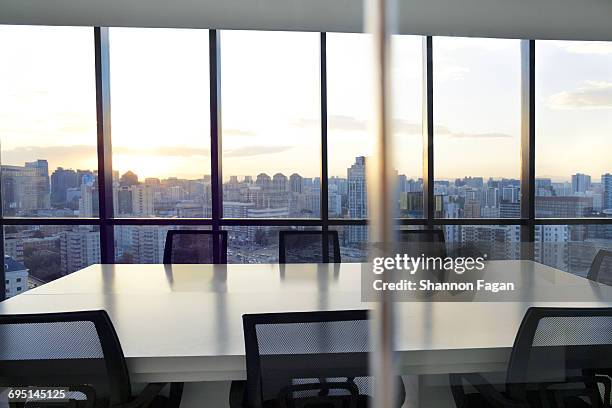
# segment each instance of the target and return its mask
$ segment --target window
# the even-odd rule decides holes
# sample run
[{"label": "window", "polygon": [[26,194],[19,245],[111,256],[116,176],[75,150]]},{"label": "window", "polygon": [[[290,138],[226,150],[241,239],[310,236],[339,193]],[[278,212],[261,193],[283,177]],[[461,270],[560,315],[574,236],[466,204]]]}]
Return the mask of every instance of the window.
[{"label": "window", "polygon": [[609,153],[612,149],[612,117],[609,112],[612,107],[612,43],[588,42],[538,41],[536,48],[536,123],[537,127],[536,172],[536,217],[571,218],[600,216],[612,208],[612,167]]},{"label": "window", "polygon": [[228,263],[278,263],[279,257],[279,232],[289,230],[318,230],[318,228],[302,227],[297,226],[293,227],[268,227],[246,226],[229,226],[224,228],[228,233]]},{"label": "window", "polygon": [[515,40],[435,37],[433,44],[434,89],[435,185],[435,204],[436,218],[520,218],[520,127],[521,123],[520,78],[520,40]]},{"label": "window", "polygon": [[[368,148],[371,135],[367,126],[371,118],[372,98],[371,79],[372,61],[371,36],[364,34],[350,34],[334,33],[327,35],[328,158],[329,186],[329,217],[367,219],[367,201],[365,173],[365,157],[371,154]],[[394,111],[393,117],[395,150],[396,154],[395,161],[398,173],[398,207],[403,218],[421,218],[423,213],[422,180],[422,81],[421,77],[422,63],[422,37],[408,36],[394,36],[392,42],[394,62],[392,73],[395,84],[393,93]]]},{"label": "window", "polygon": [[211,216],[209,103],[208,62],[208,30],[111,28],[109,35],[112,109],[113,187],[116,217],[169,217],[192,218]]},{"label": "window", "polygon": [[612,250],[612,224],[596,225],[542,225],[536,226],[535,235],[535,259],[539,262],[582,276],[586,276],[595,256],[600,249]]},{"label": "window", "polygon": [[224,31],[221,35],[222,58],[221,67],[223,142],[223,189],[224,217],[229,218],[319,218],[320,214],[321,132],[319,70],[319,33]]},{"label": "window", "polygon": [[120,225],[115,227],[114,231],[115,247],[115,263],[122,263],[149,264],[158,264],[163,263],[166,235],[169,230],[177,230],[186,229],[190,230],[199,229],[209,229],[209,227],[202,226],[194,227],[176,227],[152,225],[140,225],[136,226]]},{"label": "window", "polygon": [[96,263],[100,263],[100,236],[98,227],[94,226],[43,225],[31,225],[27,226],[4,226],[4,235],[5,272],[7,280],[14,279],[15,283],[27,282],[27,289],[41,285]]},{"label": "window", "polygon": [[0,57],[4,63],[0,64],[0,132],[2,172],[1,186],[3,215],[14,217],[94,217],[98,216],[96,137],[96,107],[93,28],[66,27],[0,26]]}]

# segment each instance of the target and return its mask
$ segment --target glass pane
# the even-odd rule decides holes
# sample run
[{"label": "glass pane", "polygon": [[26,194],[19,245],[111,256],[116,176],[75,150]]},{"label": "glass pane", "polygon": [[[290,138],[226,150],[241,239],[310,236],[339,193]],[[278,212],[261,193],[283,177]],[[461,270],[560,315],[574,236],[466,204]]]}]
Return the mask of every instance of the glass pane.
[{"label": "glass pane", "polygon": [[612,225],[544,225],[536,227],[535,244],[535,260],[551,266],[583,277],[587,275],[596,254],[600,249],[612,250]]},{"label": "glass pane", "polygon": [[208,30],[111,28],[109,33],[112,107],[113,187],[115,215],[120,217],[211,217],[210,180],[210,148]]},{"label": "glass pane", "polygon": [[15,26],[0,26],[0,70],[0,134],[2,173],[2,208],[4,216],[31,217],[94,217],[98,215],[96,136],[95,66],[92,28]]},{"label": "glass pane", "polygon": [[336,227],[332,228],[338,232],[342,263],[361,262],[366,262],[368,257],[368,226],[344,226],[342,227]]},{"label": "glass pane", "polygon": [[447,246],[448,255],[475,256],[483,257],[488,260],[514,260],[521,259],[520,230],[520,226],[516,225],[448,225],[443,227]]},{"label": "glass pane", "polygon": [[[367,217],[367,197],[365,189],[365,162],[363,157],[370,155],[371,136],[368,129],[372,108],[371,84],[373,56],[370,36],[362,34],[329,33],[327,37],[328,140],[329,160],[329,217],[334,218],[351,218],[362,219]],[[398,174],[398,207],[401,217],[412,218],[422,217],[422,96],[422,38],[413,36],[395,36],[392,41],[393,61],[392,73],[393,83],[395,162]]]},{"label": "glass pane", "polygon": [[246,263],[250,264],[261,263],[278,263],[279,259],[279,231],[292,230],[317,230],[317,228],[303,227],[268,227],[246,226],[232,226],[223,228],[228,231],[228,263]]},{"label": "glass pane", "polygon": [[115,263],[122,263],[147,264],[159,264],[163,263],[166,235],[169,230],[200,230],[211,229],[206,226],[181,227],[177,226],[154,226],[148,225],[132,226],[122,225],[114,227],[115,251]]},{"label": "glass pane", "polygon": [[85,226],[33,225],[31,226],[4,226],[4,232],[5,280],[7,297],[11,297],[96,263],[100,263],[100,238],[98,226]]},{"label": "glass pane", "polygon": [[320,216],[320,134],[319,33],[304,33],[236,31],[224,31],[221,37],[222,47],[221,82],[223,99],[223,132],[224,216],[228,218],[295,218],[299,217],[316,218]]},{"label": "glass pane", "polygon": [[612,150],[612,117],[609,112],[612,107],[612,43],[586,42],[538,41],[536,47],[536,124],[537,128],[536,147],[536,217],[568,218],[598,216],[606,212],[612,214],[612,162],[609,155]]},{"label": "glass pane", "polygon": [[520,180],[520,65],[520,40],[434,37],[434,63],[435,176],[436,216],[442,218],[520,218],[519,194]]}]

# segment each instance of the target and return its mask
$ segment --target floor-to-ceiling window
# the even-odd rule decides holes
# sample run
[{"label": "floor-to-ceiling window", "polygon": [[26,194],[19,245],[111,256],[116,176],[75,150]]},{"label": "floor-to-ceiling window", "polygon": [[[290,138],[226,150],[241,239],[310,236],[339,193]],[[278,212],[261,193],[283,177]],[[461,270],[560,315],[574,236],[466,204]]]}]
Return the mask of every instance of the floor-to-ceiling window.
[{"label": "floor-to-ceiling window", "polygon": [[[5,292],[9,297],[97,262],[161,263],[166,230],[179,228],[229,230],[229,263],[277,262],[280,229],[338,230],[344,261],[360,261],[366,257],[368,122],[372,103],[369,89],[370,39],[364,34],[279,32],[213,31],[192,29],[36,27],[0,26],[0,112],[2,233],[5,262]],[[611,44],[536,41],[535,61],[523,65],[525,41],[511,40],[397,36],[393,38],[393,122],[397,176],[397,217],[403,228],[444,227],[449,242],[475,244],[494,258],[517,258],[523,256],[518,244],[522,236],[532,236],[536,259],[575,273],[584,273],[597,248],[610,247],[612,239],[612,172],[609,155]],[[535,113],[535,156],[521,157],[523,108]],[[535,104],[526,107],[522,99],[524,70],[535,70]],[[534,187],[533,216],[526,212],[521,199],[525,185]],[[536,176],[521,180],[524,168],[535,161]]]}]

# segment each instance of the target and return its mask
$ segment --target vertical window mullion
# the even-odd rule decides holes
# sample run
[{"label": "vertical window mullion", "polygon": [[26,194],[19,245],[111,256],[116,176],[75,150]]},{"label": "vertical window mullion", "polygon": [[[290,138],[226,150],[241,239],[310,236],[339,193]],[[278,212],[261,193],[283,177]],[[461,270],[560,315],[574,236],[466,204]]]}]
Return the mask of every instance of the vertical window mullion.
[{"label": "vertical window mullion", "polygon": [[327,139],[328,135],[327,130],[327,58],[326,33],[322,32],[320,35],[320,83],[321,125],[321,166],[320,199],[320,214],[322,234],[322,246],[323,250],[322,257],[324,263],[329,263],[329,237],[327,233],[329,224],[328,203],[328,146]]},{"label": "vertical window mullion", "polygon": [[114,232],[112,220],[114,216],[113,201],[112,156],[111,127],[110,84],[109,43],[108,27],[94,27],[96,100],[97,137],[99,213],[100,221],[99,233],[100,237],[101,263],[114,263]]},{"label": "vertical window mullion", "polygon": [[[223,218],[222,173],[222,138],[221,93],[221,75],[220,32],[217,30],[209,30],[209,58],[210,92],[210,129],[211,151],[211,186],[212,226],[213,231],[219,231],[221,226],[221,219]],[[219,240],[213,239],[213,259],[215,263],[219,262],[218,256],[219,252]]]},{"label": "vertical window mullion", "polygon": [[522,259],[533,259],[533,244],[535,240],[535,40],[521,40],[521,47],[521,216],[526,222],[521,227]]},{"label": "vertical window mullion", "polygon": [[427,36],[423,38],[423,75],[422,79],[423,87],[423,102],[422,106],[423,116],[422,124],[423,134],[423,201],[424,214],[429,228],[433,227],[435,213],[434,186],[434,127],[433,104],[433,40],[431,36]]}]

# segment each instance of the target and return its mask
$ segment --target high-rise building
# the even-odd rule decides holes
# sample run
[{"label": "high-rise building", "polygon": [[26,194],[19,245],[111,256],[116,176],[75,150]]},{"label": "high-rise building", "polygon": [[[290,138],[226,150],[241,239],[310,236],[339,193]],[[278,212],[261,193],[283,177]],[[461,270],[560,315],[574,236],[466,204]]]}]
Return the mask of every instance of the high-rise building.
[{"label": "high-rise building", "polygon": [[295,173],[294,173],[289,177],[290,191],[293,193],[302,193],[302,187],[303,189],[302,182],[302,178],[299,174]]},{"label": "high-rise building", "polygon": [[26,162],[24,166],[2,165],[2,198],[5,215],[14,215],[20,211],[44,210],[50,208],[50,187],[48,169],[48,164],[46,160],[39,160],[32,162]]},{"label": "high-rise building", "polygon": [[281,173],[277,173],[273,176],[272,183],[272,187],[275,192],[283,192],[288,191],[288,180],[286,176]]},{"label": "high-rise building", "polygon": [[131,171],[128,171],[122,175],[119,181],[120,186],[124,187],[125,186],[129,187],[130,186],[138,185],[139,184],[138,177],[136,174]]},{"label": "high-rise building", "polygon": [[98,231],[94,228],[90,226],[81,226],[69,231],[61,232],[60,247],[61,270],[62,276],[84,268],[95,263],[100,263],[100,236]]},{"label": "high-rise building", "polygon": [[593,206],[593,197],[568,196],[545,196],[536,198],[535,203],[536,216],[544,218],[576,218],[585,217],[591,215]]},{"label": "high-rise building", "polygon": [[137,185],[131,187],[132,191],[132,207],[133,215],[141,217],[148,217],[154,215],[154,199],[153,190],[150,186],[146,185]]},{"label": "high-rise building", "polygon": [[83,183],[80,188],[79,209],[79,217],[97,217],[99,210],[99,197],[98,190],[96,186],[89,183]]},{"label": "high-rise building", "polygon": [[612,209],[612,174],[607,173],[602,175],[601,179],[602,189],[602,195],[603,209],[606,210]]},{"label": "high-rise building", "polygon": [[272,183],[271,179],[268,175],[264,173],[260,173],[256,178],[255,184],[265,191],[270,189],[272,185]]},{"label": "high-rise building", "polygon": [[51,175],[51,187],[50,200],[53,207],[64,208],[67,202],[66,195],[68,189],[77,187],[77,173],[71,169],[63,169],[62,167],[58,167]]},{"label": "high-rise building", "polygon": [[[367,196],[366,181],[365,156],[360,156],[355,158],[355,162],[351,167],[347,169],[348,193],[348,214],[350,218],[363,219],[367,218]],[[364,229],[353,228],[349,230],[349,241],[352,243],[362,243],[367,241],[367,231]]]},{"label": "high-rise building", "polygon": [[579,173],[578,173],[571,176],[572,193],[576,194],[585,193],[591,188],[591,176]]}]

